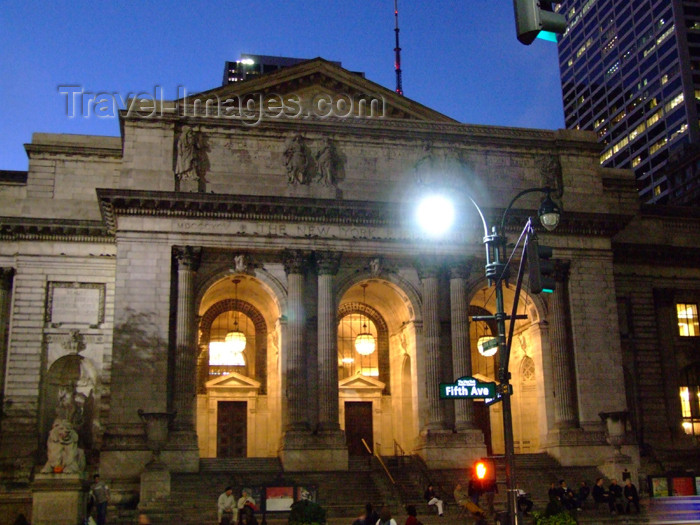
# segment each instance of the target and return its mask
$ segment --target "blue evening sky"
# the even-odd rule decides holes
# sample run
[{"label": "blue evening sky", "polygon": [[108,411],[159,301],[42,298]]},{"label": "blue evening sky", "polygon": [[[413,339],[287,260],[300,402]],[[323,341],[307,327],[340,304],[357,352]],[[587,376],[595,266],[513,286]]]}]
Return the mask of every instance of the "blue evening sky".
[{"label": "blue evening sky", "polygon": [[[365,72],[368,79],[393,89],[395,85],[393,0],[337,1],[302,0],[294,1],[193,1],[45,2],[7,0],[0,13],[0,98],[3,104],[0,116],[0,169],[27,170],[27,158],[22,144],[30,142],[32,132],[119,135],[117,118],[66,117],[66,96],[59,94],[60,85],[76,85],[89,92],[107,91],[124,98],[136,91],[152,92],[159,85],[168,99],[176,98],[178,85],[192,93],[220,86],[225,60],[236,60],[243,53],[312,58],[319,56],[340,62],[349,70]],[[404,95],[464,123],[555,129],[564,127],[556,44],[538,40],[526,47],[516,40],[513,8],[511,0],[399,0]]]}]

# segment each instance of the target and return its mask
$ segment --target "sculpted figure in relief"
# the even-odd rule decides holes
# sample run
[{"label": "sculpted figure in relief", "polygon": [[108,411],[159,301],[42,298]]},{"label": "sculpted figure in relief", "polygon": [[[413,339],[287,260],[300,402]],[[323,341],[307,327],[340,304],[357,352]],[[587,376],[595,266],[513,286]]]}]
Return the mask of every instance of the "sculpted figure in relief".
[{"label": "sculpted figure in relief", "polygon": [[309,184],[308,173],[311,162],[310,154],[301,135],[296,135],[288,142],[284,153],[285,161],[285,165],[288,177],[288,183],[293,184]]},{"label": "sculpted figure in relief", "polygon": [[318,169],[317,180],[327,186],[334,185],[337,181],[338,157],[334,144],[330,138],[326,137],[321,148],[316,155],[316,160]]},{"label": "sculpted figure in relief", "polygon": [[175,171],[176,183],[176,191],[203,191],[202,186],[207,167],[207,148],[203,137],[201,133],[195,131],[191,126],[184,126],[177,141],[177,154]]}]

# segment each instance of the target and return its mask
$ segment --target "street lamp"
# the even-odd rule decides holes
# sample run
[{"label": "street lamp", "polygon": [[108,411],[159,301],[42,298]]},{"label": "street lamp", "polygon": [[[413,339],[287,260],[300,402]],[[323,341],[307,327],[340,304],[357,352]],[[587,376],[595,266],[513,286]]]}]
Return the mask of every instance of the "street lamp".
[{"label": "street lamp", "polygon": [[[510,348],[506,336],[505,320],[511,320],[511,339],[514,320],[521,316],[515,316],[519,294],[520,280],[516,291],[512,316],[507,316],[504,309],[503,282],[508,262],[506,251],[507,241],[505,234],[505,222],[514,203],[524,195],[532,193],[542,193],[547,194],[538,211],[540,222],[549,232],[558,226],[561,214],[561,210],[551,198],[552,189],[548,187],[526,189],[520,192],[510,201],[501,218],[500,227],[494,226],[490,228],[481,209],[471,196],[467,196],[478,212],[484,229],[483,243],[486,249],[485,274],[490,285],[495,285],[496,313],[492,316],[473,316],[472,320],[496,320],[499,362],[497,378],[500,384],[499,389],[503,405],[503,418],[507,497],[509,521],[510,525],[518,525],[519,521],[517,514],[517,498],[514,468],[514,439],[512,422],[510,373],[508,369],[510,354]],[[438,209],[433,209],[431,228],[435,223]],[[531,226],[529,219],[525,228],[529,230]]]}]

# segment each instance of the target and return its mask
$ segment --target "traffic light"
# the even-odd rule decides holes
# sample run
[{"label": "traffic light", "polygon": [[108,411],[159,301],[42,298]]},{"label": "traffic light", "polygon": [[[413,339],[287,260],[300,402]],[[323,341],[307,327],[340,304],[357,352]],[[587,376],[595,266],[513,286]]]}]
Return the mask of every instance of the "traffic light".
[{"label": "traffic light", "polygon": [[552,6],[559,3],[548,0],[514,0],[517,35],[518,40],[525,45],[531,44],[537,37],[540,32],[548,32],[562,34],[565,30],[567,25],[565,17],[559,13],[555,13]]},{"label": "traffic light", "polygon": [[475,462],[473,468],[474,475],[478,480],[483,481],[493,481],[496,479],[496,475],[495,466],[493,460],[485,458],[482,458]]},{"label": "traffic light", "polygon": [[547,293],[554,293],[556,282],[554,276],[555,266],[551,258],[553,254],[553,250],[551,247],[540,245],[535,237],[531,237],[528,241],[526,248],[530,291],[532,294]]}]

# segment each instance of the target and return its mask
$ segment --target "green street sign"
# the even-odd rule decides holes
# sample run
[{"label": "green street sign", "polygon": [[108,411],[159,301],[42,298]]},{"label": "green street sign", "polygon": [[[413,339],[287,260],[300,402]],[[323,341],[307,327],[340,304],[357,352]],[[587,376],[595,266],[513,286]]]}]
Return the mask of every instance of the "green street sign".
[{"label": "green street sign", "polygon": [[466,376],[458,379],[455,383],[440,383],[440,399],[484,398],[496,398],[496,382],[480,382],[472,376]]}]

